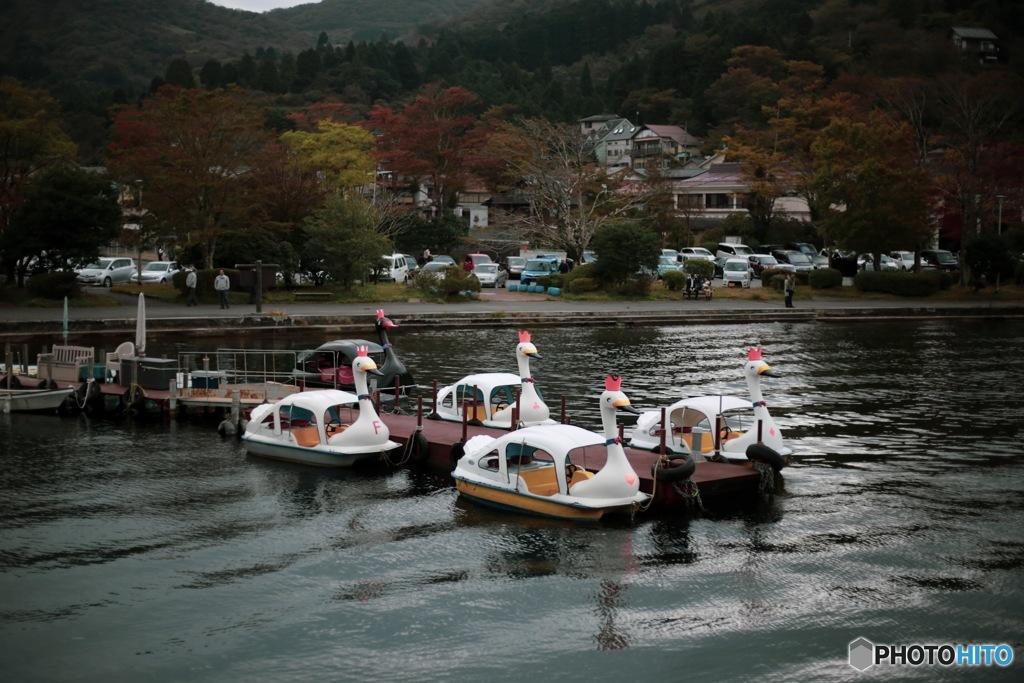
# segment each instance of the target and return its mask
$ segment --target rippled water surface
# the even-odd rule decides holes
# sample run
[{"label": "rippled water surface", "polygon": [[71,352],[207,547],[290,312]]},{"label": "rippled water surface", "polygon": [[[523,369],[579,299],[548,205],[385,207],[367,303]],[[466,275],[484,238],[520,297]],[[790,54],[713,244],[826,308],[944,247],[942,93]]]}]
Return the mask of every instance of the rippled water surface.
[{"label": "rippled water surface", "polygon": [[[532,336],[543,357],[532,369],[550,404],[563,394],[576,423],[597,426],[596,398],[606,372],[620,372],[633,405],[649,409],[691,393],[745,393],[740,370],[747,346],[758,342],[779,376],[763,385],[770,409],[799,454],[773,497],[756,503],[586,526],[500,515],[459,500],[446,474],[411,470],[327,471],[255,459],[207,422],[140,423],[72,417],[0,415],[3,465],[0,510],[0,674],[9,681],[249,681],[253,680],[520,681],[543,676],[561,680],[790,680],[1015,678],[1024,654],[1024,467],[1021,463],[1023,362],[1021,323],[918,321],[885,323],[537,329]],[[419,381],[445,384],[471,371],[514,370],[514,330],[472,330],[396,333],[391,339]],[[1010,669],[873,668],[860,675],[847,665],[847,645],[860,635],[877,643],[1011,643],[1019,657]],[[162,349],[168,353],[215,344],[205,339]],[[294,344],[235,338],[229,346]]]}]

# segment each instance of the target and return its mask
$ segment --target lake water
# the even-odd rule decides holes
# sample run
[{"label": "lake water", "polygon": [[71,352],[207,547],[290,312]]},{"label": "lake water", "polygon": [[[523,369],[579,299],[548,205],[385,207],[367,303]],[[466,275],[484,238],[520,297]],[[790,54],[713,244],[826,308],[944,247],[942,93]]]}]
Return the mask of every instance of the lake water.
[{"label": "lake water", "polygon": [[[458,499],[447,474],[412,470],[326,471],[251,458],[237,441],[218,437],[214,421],[154,423],[0,414],[3,495],[0,503],[0,672],[7,681],[518,681],[546,677],[559,681],[694,680],[1019,680],[1024,647],[1024,466],[1021,459],[1024,324],[998,321],[917,321],[908,323],[716,325],[655,328],[539,329],[532,337],[543,357],[531,367],[549,402],[564,394],[576,423],[597,426],[596,399],[606,372],[624,374],[624,390],[638,408],[653,408],[688,393],[745,393],[741,370],[747,347],[758,342],[779,376],[763,384],[770,410],[798,453],[775,496],[741,507],[640,515],[633,520],[586,526],[503,515]],[[514,330],[399,332],[391,340],[419,381],[446,383],[472,371],[514,370]],[[883,644],[1008,643],[1018,655],[1009,668],[873,667],[860,674],[848,665],[848,644],[859,637]],[[215,347],[206,339],[165,347],[164,353]],[[271,340],[220,339],[227,346],[276,345]]]}]

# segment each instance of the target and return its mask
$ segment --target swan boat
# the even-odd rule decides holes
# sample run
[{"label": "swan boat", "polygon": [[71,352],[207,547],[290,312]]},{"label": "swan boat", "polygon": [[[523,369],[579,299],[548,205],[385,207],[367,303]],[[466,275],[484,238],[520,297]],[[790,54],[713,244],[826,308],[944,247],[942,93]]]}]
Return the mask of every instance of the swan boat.
[{"label": "swan boat", "polygon": [[401,445],[390,439],[390,430],[377,414],[368,391],[367,373],[378,372],[365,347],[358,351],[352,365],[357,394],[335,389],[312,390],[291,394],[274,403],[261,404],[251,411],[250,418],[241,437],[250,453],[269,458],[325,467],[346,467],[363,460],[377,459]]},{"label": "swan boat", "polygon": [[[482,505],[527,514],[575,521],[597,521],[609,513],[632,513],[649,500],[651,495],[639,491],[639,479],[626,457],[616,430],[615,410],[628,408],[629,400],[621,390],[621,376],[609,376],[600,399],[603,435],[573,425],[557,424],[522,428],[496,438],[486,435],[475,436],[468,441],[452,473],[459,494]],[[595,473],[572,464],[572,455],[583,461],[585,448],[602,448],[607,450],[606,463]]]},{"label": "swan boat", "polygon": [[513,425],[513,414],[518,413],[517,425],[524,426],[551,425],[557,424],[550,417],[550,411],[543,399],[530,373],[530,358],[541,359],[536,347],[532,342],[530,331],[519,331],[519,342],[515,352],[519,374],[499,372],[468,375],[454,384],[444,387],[438,392],[435,411],[428,417],[451,421],[462,422],[464,413],[468,413],[468,423],[476,425],[501,429],[510,429]]},{"label": "swan boat", "polygon": [[364,348],[378,366],[377,389],[382,393],[393,393],[397,381],[400,393],[414,385],[413,377],[396,354],[388,336],[388,330],[398,328],[397,324],[387,317],[382,309],[377,309],[375,327],[380,343],[359,339],[344,339],[327,342],[315,349],[303,351],[298,354],[293,375],[296,384],[301,386],[331,388],[354,391],[355,387],[351,364],[360,348]]},{"label": "swan boat", "polygon": [[[665,408],[665,419],[670,428],[664,430],[665,448],[668,453],[701,455],[709,459],[721,459],[735,463],[744,463],[754,460],[765,461],[777,470],[783,468],[793,451],[785,442],[780,429],[771,416],[761,390],[761,378],[778,376],[762,358],[762,348],[756,347],[749,349],[744,371],[750,397],[746,399],[738,396],[720,395],[700,396],[684,398]],[[638,418],[629,442],[633,448],[657,451],[661,447],[662,415],[661,409],[642,413]]]}]

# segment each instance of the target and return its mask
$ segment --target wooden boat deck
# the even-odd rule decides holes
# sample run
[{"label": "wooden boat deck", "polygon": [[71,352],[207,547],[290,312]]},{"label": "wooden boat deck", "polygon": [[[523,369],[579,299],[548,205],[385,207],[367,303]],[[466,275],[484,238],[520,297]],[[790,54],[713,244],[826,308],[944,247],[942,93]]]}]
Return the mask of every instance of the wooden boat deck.
[{"label": "wooden boat deck", "polygon": [[[691,478],[699,490],[702,500],[751,497],[757,494],[762,476],[751,466],[706,461],[697,463],[695,472]],[[429,445],[420,462],[440,471],[451,472],[453,468],[453,446],[463,441],[463,424],[449,421],[423,418],[422,433]],[[660,506],[678,506],[688,504],[685,493],[673,484],[653,480],[652,469],[659,456],[655,453],[626,447],[624,452],[639,477],[641,491],[654,494],[654,504]],[[389,427],[392,439],[405,445],[417,429],[417,415],[381,413],[380,417]],[[573,463],[592,471],[600,469],[606,462],[606,450],[603,445],[582,449],[582,456],[574,457]],[[486,434],[498,437],[506,432],[502,430],[466,425],[466,437],[471,438],[479,434]]]}]

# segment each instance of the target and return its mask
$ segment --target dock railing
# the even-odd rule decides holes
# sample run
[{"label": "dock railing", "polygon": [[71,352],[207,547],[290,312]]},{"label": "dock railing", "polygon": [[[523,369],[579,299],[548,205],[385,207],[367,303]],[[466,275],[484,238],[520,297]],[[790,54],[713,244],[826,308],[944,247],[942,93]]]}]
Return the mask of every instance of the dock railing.
[{"label": "dock railing", "polygon": [[297,352],[286,350],[262,350],[222,348],[214,351],[181,352],[178,356],[179,366],[184,376],[180,386],[199,388],[216,388],[220,384],[243,385],[258,385],[272,383],[295,385],[294,370],[297,366]]}]

